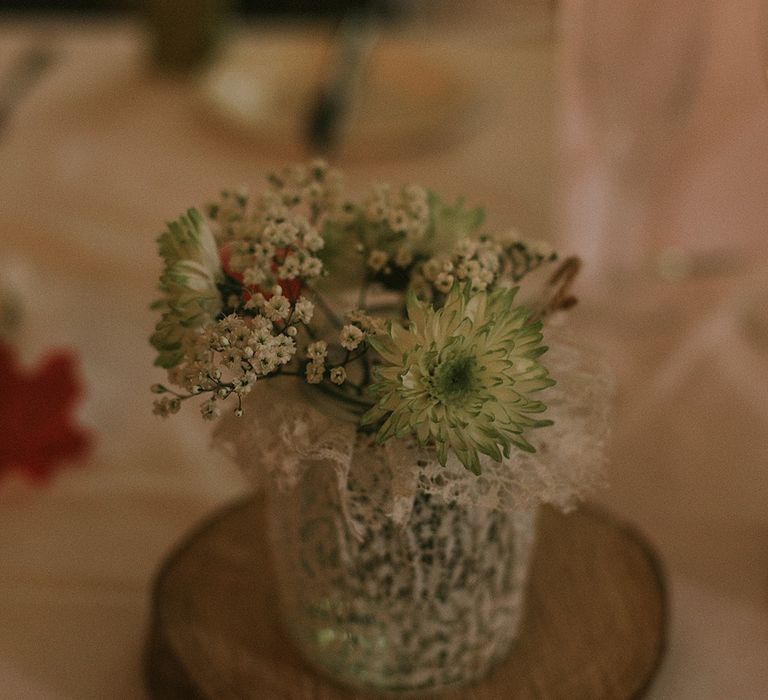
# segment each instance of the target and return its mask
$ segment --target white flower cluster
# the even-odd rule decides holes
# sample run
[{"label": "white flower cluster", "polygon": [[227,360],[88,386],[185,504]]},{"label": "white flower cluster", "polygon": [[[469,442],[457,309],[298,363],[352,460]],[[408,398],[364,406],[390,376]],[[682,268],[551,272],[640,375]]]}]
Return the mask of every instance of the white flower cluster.
[{"label": "white flower cluster", "polygon": [[[321,231],[327,218],[342,207],[341,177],[321,160],[306,166],[288,168],[280,174],[269,176],[270,188],[256,198],[244,191],[223,192],[220,201],[208,209],[214,235],[221,252],[225,273],[245,285],[249,292],[256,293],[280,284],[289,298],[294,299],[298,288],[323,274],[323,264],[319,255],[325,244]],[[229,296],[225,301],[230,310],[237,310],[239,299]]]},{"label": "white flower cluster", "polygon": [[[296,354],[298,326],[310,322],[315,308],[304,296],[292,303],[283,295],[280,286],[275,286],[268,301],[259,293],[262,304],[259,312],[254,316],[228,315],[200,329],[184,354],[185,361],[168,371],[169,381],[192,395],[211,393],[210,398],[200,407],[204,418],[213,419],[221,414],[216,401],[227,399],[234,394],[238,399],[237,415],[242,414],[242,398],[249,393],[258,379],[269,375],[290,363]],[[178,399],[164,397],[155,402],[155,412],[162,416],[178,411]]]},{"label": "white flower cluster", "polygon": [[308,345],[306,352],[309,361],[305,369],[305,374],[307,382],[311,384],[317,384],[322,382],[326,369],[325,365],[327,357],[327,341],[319,340]]},{"label": "white flower cluster", "polygon": [[224,248],[224,254],[229,256],[225,263],[225,270],[229,275],[242,280],[247,287],[252,289],[272,287],[276,284],[298,281],[302,282],[317,278],[322,273],[323,265],[317,254],[324,246],[324,241],[318,230],[303,216],[292,212],[281,205],[275,205],[265,211],[261,220],[251,228],[248,237],[232,241]]},{"label": "white flower cluster", "polygon": [[[181,399],[177,397],[164,397],[156,400],[153,405],[153,414],[164,417],[178,413],[181,407]],[[156,385],[161,390],[165,391],[160,385]]]},{"label": "white flower cluster", "polygon": [[450,291],[456,281],[463,284],[469,283],[472,292],[490,290],[503,276],[514,282],[544,262],[556,259],[557,255],[547,243],[523,241],[511,233],[506,236],[470,238],[465,236],[459,239],[451,252],[431,257],[419,266],[411,276],[410,287],[421,299],[432,299],[435,291],[445,295]]},{"label": "white flower cluster", "polygon": [[468,237],[462,237],[450,253],[433,256],[419,266],[411,278],[411,288],[421,297],[431,298],[433,289],[442,294],[447,294],[457,280],[463,283],[469,282],[473,291],[483,291],[489,288],[496,280],[502,269],[504,250],[498,242],[489,238],[472,239]]},{"label": "white flower cluster", "polygon": [[373,230],[372,241],[366,241],[363,248],[367,251],[366,265],[375,273],[383,272],[389,274],[392,265],[406,269],[413,261],[429,231],[430,219],[429,199],[427,190],[420,186],[410,185],[394,193],[389,185],[377,185],[364,203],[363,210],[367,228]]},{"label": "white flower cluster", "polygon": [[[171,388],[155,384],[155,413],[164,417],[176,413],[185,399],[200,397],[202,415],[209,420],[220,416],[222,401],[235,397],[235,415],[242,415],[243,400],[257,381],[279,375],[297,376],[312,384],[338,385],[336,392],[358,406],[367,402],[367,393],[379,360],[368,353],[391,327],[365,309],[368,288],[382,287],[386,295],[412,290],[438,308],[458,285],[469,294],[489,292],[511,280],[512,284],[553,254],[516,238],[473,237],[482,220],[481,209],[466,209],[462,199],[450,205],[422,187],[376,186],[362,202],[346,201],[339,175],[320,161],[269,176],[269,188],[254,197],[244,190],[224,192],[219,202],[209,208],[207,221],[195,208],[170,224],[157,241],[165,266],[160,279],[161,298],[154,307],[162,313],[151,340],[158,353],[156,364],[166,369]],[[349,272],[344,251],[350,240],[357,242],[359,271],[364,271],[357,296],[360,307],[341,316],[324,297],[327,290],[317,280],[335,265],[343,283]],[[399,309],[403,301],[389,298],[376,303]],[[316,308],[322,319],[314,319]]]},{"label": "white flower cluster", "polygon": [[[317,384],[322,382],[327,373],[332,384],[341,385],[347,381],[347,371],[345,365],[367,349],[366,342],[370,336],[384,331],[384,323],[382,319],[370,315],[361,310],[355,310],[344,315],[348,322],[343,326],[338,335],[339,346],[345,351],[344,359],[338,364],[329,363],[328,356],[328,343],[323,340],[314,341],[306,347],[306,356],[309,360],[305,369],[305,377],[307,382],[311,384]],[[356,356],[353,351],[360,351]]]},{"label": "white flower cluster", "polygon": [[355,309],[345,313],[345,319],[348,323],[356,326],[368,336],[385,332],[385,325],[384,321],[381,317],[372,315],[360,309]]},{"label": "white flower cluster", "polygon": [[281,173],[268,176],[270,188],[255,199],[246,187],[233,191],[223,191],[218,202],[208,206],[208,215],[212,222],[217,241],[221,246],[230,240],[252,239],[265,220],[279,218],[287,212],[302,215],[319,229],[325,219],[343,209],[343,181],[340,172],[331,168],[323,160],[315,160],[307,166],[297,165],[284,169]]},{"label": "white flower cluster", "polygon": [[318,159],[306,166],[297,165],[286,168],[280,173],[271,175],[269,179],[273,195],[284,205],[292,208],[303,204],[311,216],[318,217],[334,214],[343,206],[343,179],[339,171],[330,168],[325,161]]},{"label": "white flower cluster", "polygon": [[246,237],[249,225],[247,214],[249,201],[251,196],[247,188],[243,187],[235,191],[226,190],[221,193],[219,201],[215,204],[209,205],[207,213],[212,223],[216,239],[219,244],[226,241]]}]

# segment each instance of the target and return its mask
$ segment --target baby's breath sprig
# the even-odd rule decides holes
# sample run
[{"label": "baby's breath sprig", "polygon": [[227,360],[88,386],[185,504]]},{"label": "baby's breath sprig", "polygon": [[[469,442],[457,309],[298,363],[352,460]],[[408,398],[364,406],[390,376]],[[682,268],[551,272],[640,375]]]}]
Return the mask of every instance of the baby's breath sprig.
[{"label": "baby's breath sprig", "polygon": [[500,280],[517,284],[527,275],[547,263],[557,261],[558,254],[546,243],[520,240],[513,232],[505,236],[493,237],[484,234],[476,238],[467,236],[459,238],[452,250],[433,256],[420,265],[411,276],[410,286],[419,298],[436,302],[439,306],[455,283],[468,284],[473,292],[492,290]]},{"label": "baby's breath sprig", "polygon": [[534,271],[546,263],[558,261],[559,255],[548,243],[542,241],[526,240],[515,237],[512,233],[511,240],[503,244],[504,260],[504,273],[508,275],[514,283],[518,283],[528,274]]}]

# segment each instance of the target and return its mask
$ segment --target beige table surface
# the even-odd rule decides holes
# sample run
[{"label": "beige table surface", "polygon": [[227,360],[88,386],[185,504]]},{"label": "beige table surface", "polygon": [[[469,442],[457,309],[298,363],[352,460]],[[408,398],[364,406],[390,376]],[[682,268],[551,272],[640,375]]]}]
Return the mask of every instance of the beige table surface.
[{"label": "beige table surface", "polygon": [[[79,352],[89,391],[81,416],[98,440],[88,461],[64,471],[42,490],[10,478],[0,483],[0,698],[142,698],[140,659],[152,575],[168,548],[203,515],[247,488],[236,469],[207,448],[207,436],[193,412],[163,422],[151,415],[152,353],[146,342],[154,322],[148,307],[159,268],[153,244],[162,222],[227,185],[258,182],[281,158],[219,132],[193,108],[189,87],[146,72],[141,31],[131,24],[30,25],[0,21],[0,70],[24,47],[42,39],[57,48],[57,62],[22,103],[0,142],[0,267],[17,279],[27,310],[21,350],[30,362],[49,346],[69,346]],[[768,275],[759,270],[768,250],[765,238],[768,174],[765,103],[759,82],[743,78],[755,55],[738,51],[746,32],[738,18],[725,17],[707,65],[713,80],[700,97],[675,172],[658,172],[658,178],[687,178],[665,205],[662,234],[677,245],[706,236],[742,243],[752,256],[732,271],[675,283],[626,279],[608,294],[593,289],[573,320],[592,344],[603,347],[618,375],[616,423],[607,477],[612,487],[597,497],[643,530],[656,545],[666,565],[672,607],[669,650],[649,697],[689,700],[768,697],[768,350],[752,340],[740,318],[747,298]],[[475,75],[489,100],[482,127],[444,151],[388,161],[350,163],[347,169],[354,181],[416,181],[488,205],[490,225],[514,224],[535,229],[546,219],[534,198],[516,199],[521,137],[508,123],[521,107],[505,86],[522,79],[501,27],[467,25],[433,35],[427,49]],[[572,249],[588,237],[590,157],[579,116],[578,80],[566,70],[560,238]],[[525,59],[546,71],[549,59],[533,47]],[[549,93],[532,90],[529,109]],[[542,178],[550,171],[541,167],[530,178]]]}]

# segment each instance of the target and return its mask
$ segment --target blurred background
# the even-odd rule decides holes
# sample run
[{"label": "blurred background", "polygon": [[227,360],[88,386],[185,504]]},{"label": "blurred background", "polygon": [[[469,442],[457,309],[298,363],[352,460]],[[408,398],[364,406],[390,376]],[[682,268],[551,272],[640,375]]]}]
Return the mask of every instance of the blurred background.
[{"label": "blurred background", "polygon": [[202,516],[245,490],[244,480],[222,455],[212,453],[194,410],[165,423],[152,416],[148,386],[159,379],[147,340],[155,320],[149,309],[159,268],[154,241],[165,221],[233,186],[259,187],[266,173],[319,154],[344,169],[354,189],[379,181],[423,184],[452,199],[486,207],[488,229],[517,229],[524,236],[548,240],[586,262],[569,322],[577,335],[606,354],[616,374],[617,392],[606,489],[594,497],[647,534],[663,560],[671,601],[669,649],[649,697],[688,700],[768,697],[768,241],[768,90],[765,77],[768,33],[764,1],[722,3],[698,0],[409,0],[242,2],[224,0],[0,1],[0,288],[12,288],[24,313],[13,341],[30,366],[52,345],[68,347],[78,355],[87,392],[80,417],[96,437],[92,455],[39,488],[14,475],[0,481],[0,690],[7,697],[142,698],[140,662],[149,584],[167,549]]},{"label": "blurred background", "polygon": [[[231,0],[228,4],[234,11],[247,15],[272,15],[337,16],[354,7],[364,5],[365,1],[319,0],[313,2],[309,0]],[[141,10],[143,4],[142,0],[31,0],[27,3],[23,0],[4,0],[0,5],[3,10],[30,12],[50,11],[70,13],[126,13]],[[380,3],[387,8],[403,9],[403,5],[395,0]]]}]

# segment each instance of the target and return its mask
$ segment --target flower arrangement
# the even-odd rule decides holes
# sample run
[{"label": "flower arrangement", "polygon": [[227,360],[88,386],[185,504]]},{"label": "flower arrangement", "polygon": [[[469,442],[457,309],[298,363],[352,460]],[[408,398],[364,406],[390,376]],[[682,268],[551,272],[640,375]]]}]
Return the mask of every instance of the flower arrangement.
[{"label": "flower arrangement", "polygon": [[[168,370],[168,384],[153,384],[155,413],[164,416],[177,412],[185,401],[199,396],[202,417],[213,420],[229,409],[238,418],[246,412],[245,398],[263,382],[281,376],[294,376],[357,409],[360,429],[374,432],[379,443],[408,436],[434,452],[443,466],[452,453],[469,472],[481,473],[480,454],[499,462],[514,449],[533,452],[528,431],[550,425],[544,391],[555,383],[543,361],[542,321],[550,312],[571,306],[575,301],[568,291],[579,264],[575,258],[562,259],[545,245],[523,240],[513,232],[502,235],[481,234],[482,210],[444,202],[438,195],[418,186],[376,186],[359,202],[347,196],[341,175],[321,161],[269,176],[267,189],[259,195],[227,191],[202,214],[193,208],[169,225],[158,241],[164,267],[160,280],[161,299],[153,306],[162,314],[151,341],[158,352],[156,364]],[[536,294],[521,294],[521,286],[541,268],[549,272]]]},{"label": "flower arrangement", "polygon": [[580,262],[510,232],[495,235],[484,230],[482,210],[448,202],[420,186],[376,186],[359,199],[349,196],[339,173],[317,162],[270,176],[263,193],[227,192],[201,213],[193,209],[169,225],[158,241],[164,267],[160,280],[159,320],[152,341],[169,382],[154,385],[156,414],[176,414],[185,402],[197,400],[204,419],[217,419],[212,443],[229,454],[264,493],[265,520],[284,625],[300,651],[317,667],[353,686],[409,691],[440,688],[478,678],[508,650],[519,629],[540,502],[569,507],[599,475],[607,423],[608,373],[553,321],[576,302],[569,290]]}]

